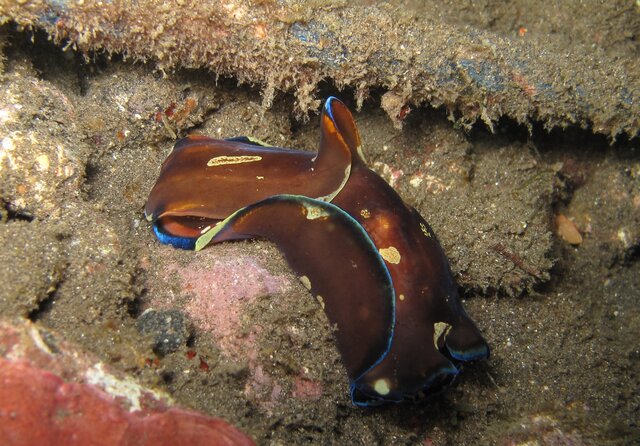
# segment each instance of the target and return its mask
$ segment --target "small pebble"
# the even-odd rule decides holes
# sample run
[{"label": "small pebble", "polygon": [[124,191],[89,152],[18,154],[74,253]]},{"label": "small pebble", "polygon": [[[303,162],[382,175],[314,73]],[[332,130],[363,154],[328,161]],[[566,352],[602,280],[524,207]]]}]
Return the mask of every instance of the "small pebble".
[{"label": "small pebble", "polygon": [[581,235],[575,223],[568,218],[562,214],[558,214],[555,219],[556,227],[556,231],[559,236],[564,240],[569,243],[573,245],[580,245],[583,240]]},{"label": "small pebble", "polygon": [[188,320],[184,314],[176,310],[162,310],[148,309],[139,317],[136,324],[137,328],[140,333],[149,337],[153,351],[160,356],[176,351],[180,346],[185,345],[190,335],[190,328]]}]

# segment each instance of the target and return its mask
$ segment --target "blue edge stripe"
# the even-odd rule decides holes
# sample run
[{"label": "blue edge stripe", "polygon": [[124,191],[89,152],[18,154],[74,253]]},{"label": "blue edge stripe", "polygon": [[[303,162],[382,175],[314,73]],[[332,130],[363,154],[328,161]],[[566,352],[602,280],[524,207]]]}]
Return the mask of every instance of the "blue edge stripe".
[{"label": "blue edge stripe", "polygon": [[194,250],[197,238],[178,237],[166,233],[161,230],[156,221],[153,225],[153,229],[154,233],[158,239],[162,244],[167,244],[179,249],[190,250]]}]

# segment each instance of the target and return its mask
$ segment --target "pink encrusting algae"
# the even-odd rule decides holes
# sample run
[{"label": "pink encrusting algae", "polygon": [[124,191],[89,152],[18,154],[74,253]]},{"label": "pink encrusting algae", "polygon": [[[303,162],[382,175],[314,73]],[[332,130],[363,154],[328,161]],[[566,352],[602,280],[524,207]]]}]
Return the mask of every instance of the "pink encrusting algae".
[{"label": "pink encrusting algae", "polygon": [[188,290],[192,297],[184,309],[197,328],[213,335],[218,345],[224,353],[235,359],[252,358],[247,348],[254,344],[250,336],[242,336],[242,314],[257,298],[286,292],[291,285],[285,276],[272,275],[254,258],[247,256],[238,256],[231,258],[218,258],[205,250],[187,265],[169,264],[165,269],[167,277],[176,272],[182,283],[181,289]]},{"label": "pink encrusting algae", "polygon": [[[170,262],[163,270],[163,275],[168,282],[175,281],[176,275],[179,280],[179,287],[189,298],[183,309],[198,330],[209,334],[224,355],[233,360],[246,361],[249,372],[244,392],[248,399],[257,401],[264,410],[271,411],[285,394],[282,385],[266,372],[258,357],[259,345],[258,338],[263,328],[259,326],[245,327],[243,323],[252,305],[258,298],[285,293],[291,289],[291,283],[285,275],[273,275],[265,269],[259,258],[244,255],[236,256],[221,256],[210,250],[206,250],[195,256],[187,265]],[[175,302],[153,302],[158,306],[175,305]]]}]

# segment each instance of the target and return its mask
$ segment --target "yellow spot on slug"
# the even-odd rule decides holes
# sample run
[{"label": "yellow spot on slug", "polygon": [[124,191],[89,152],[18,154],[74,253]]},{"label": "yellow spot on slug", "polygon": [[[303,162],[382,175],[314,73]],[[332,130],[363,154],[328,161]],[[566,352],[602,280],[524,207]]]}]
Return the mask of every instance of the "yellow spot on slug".
[{"label": "yellow spot on slug", "polygon": [[311,288],[311,284],[310,280],[307,276],[303,275],[304,276],[299,277],[299,279],[306,289],[307,288],[309,291]]},{"label": "yellow spot on slug", "polygon": [[392,264],[399,264],[401,260],[401,255],[399,251],[394,247],[393,246],[386,248],[379,248],[379,252],[383,259]]},{"label": "yellow spot on slug", "polygon": [[398,296],[400,301],[404,301],[405,299],[405,298],[404,294],[401,294]]},{"label": "yellow spot on slug", "polygon": [[420,228],[423,233],[426,237],[432,237],[432,235],[429,231],[424,223],[420,222]]},{"label": "yellow spot on slug", "polygon": [[445,322],[435,322],[434,325],[434,334],[433,339],[436,350],[439,349],[438,342],[441,337],[444,339],[452,327],[451,325]]},{"label": "yellow spot on slug", "polygon": [[371,215],[369,210],[367,209],[363,209],[360,211],[360,215],[364,218],[366,219],[370,218]]},{"label": "yellow spot on slug", "polygon": [[385,395],[389,394],[390,391],[389,382],[387,379],[379,379],[375,381],[374,386],[374,390],[379,394],[384,396]]},{"label": "yellow spot on slug", "polygon": [[321,295],[317,295],[316,298],[320,305],[323,310],[325,308],[325,304],[322,296]]},{"label": "yellow spot on slug", "polygon": [[306,219],[311,220],[312,220],[324,217],[329,217],[329,213],[324,209],[320,207],[317,206],[304,204],[304,206],[306,210]]},{"label": "yellow spot on slug", "polygon": [[212,167],[224,165],[228,165],[246,163],[261,161],[262,157],[261,156],[247,155],[243,155],[241,156],[220,156],[212,158],[207,162],[207,167]]},{"label": "yellow spot on slug", "polygon": [[261,180],[265,178],[264,176],[256,176],[256,179]]}]

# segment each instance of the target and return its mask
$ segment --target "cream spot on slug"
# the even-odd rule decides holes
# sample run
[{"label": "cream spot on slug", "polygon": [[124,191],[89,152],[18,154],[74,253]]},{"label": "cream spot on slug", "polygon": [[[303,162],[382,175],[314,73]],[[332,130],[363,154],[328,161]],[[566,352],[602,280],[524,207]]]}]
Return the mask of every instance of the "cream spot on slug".
[{"label": "cream spot on slug", "polygon": [[241,156],[220,156],[212,158],[207,162],[207,167],[214,167],[224,165],[229,165],[262,161],[262,156],[246,155]]},{"label": "cream spot on slug", "polygon": [[401,255],[399,251],[394,247],[393,246],[386,248],[379,248],[379,252],[383,259],[392,264],[399,264],[401,260]]}]

